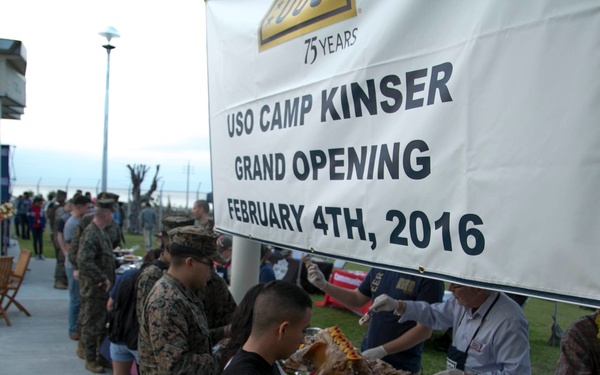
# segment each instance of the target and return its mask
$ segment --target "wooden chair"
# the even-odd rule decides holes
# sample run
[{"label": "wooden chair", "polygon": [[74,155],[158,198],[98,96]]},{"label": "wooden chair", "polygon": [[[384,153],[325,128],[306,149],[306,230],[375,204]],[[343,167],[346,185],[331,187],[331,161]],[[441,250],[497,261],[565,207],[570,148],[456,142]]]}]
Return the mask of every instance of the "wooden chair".
[{"label": "wooden chair", "polygon": [[7,304],[2,308],[6,311],[13,302],[18,308],[23,312],[28,316],[32,316],[15,298],[20,288],[25,276],[29,262],[31,258],[32,254],[31,250],[21,248],[20,254],[15,267],[9,278],[9,282],[7,286],[7,291],[6,296],[8,300]]},{"label": "wooden chair", "polygon": [[3,302],[8,292],[9,277],[10,277],[13,260],[13,257],[1,256],[0,259],[0,316],[2,316],[6,322],[7,326],[11,326],[11,323],[5,310],[2,306],[3,306]]}]

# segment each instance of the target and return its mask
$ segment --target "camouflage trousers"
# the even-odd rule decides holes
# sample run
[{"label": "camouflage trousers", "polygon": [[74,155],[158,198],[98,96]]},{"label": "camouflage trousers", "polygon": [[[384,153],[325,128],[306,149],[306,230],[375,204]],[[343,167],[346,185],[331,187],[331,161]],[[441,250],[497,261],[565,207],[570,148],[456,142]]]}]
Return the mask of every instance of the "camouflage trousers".
[{"label": "camouflage trousers", "polygon": [[56,263],[54,277],[54,282],[62,282],[67,286],[68,282],[65,270],[65,258],[60,248],[56,245],[55,238],[55,234],[50,234],[50,238],[55,250],[56,259]]},{"label": "camouflage trousers", "polygon": [[106,334],[106,324],[107,314],[106,305],[108,298],[108,293],[91,297],[85,297],[81,296],[80,305],[79,321],[81,330],[80,338],[84,351],[86,360],[96,360],[100,346]]}]

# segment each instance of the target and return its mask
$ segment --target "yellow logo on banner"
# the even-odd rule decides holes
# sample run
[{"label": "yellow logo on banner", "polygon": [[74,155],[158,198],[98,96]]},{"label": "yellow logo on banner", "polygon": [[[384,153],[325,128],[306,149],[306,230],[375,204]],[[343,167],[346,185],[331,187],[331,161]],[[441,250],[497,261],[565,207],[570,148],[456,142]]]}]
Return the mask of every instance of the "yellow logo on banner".
[{"label": "yellow logo on banner", "polygon": [[261,22],[259,30],[259,50],[262,51],[297,37],[355,16],[357,15],[355,0],[274,0],[271,7]]}]

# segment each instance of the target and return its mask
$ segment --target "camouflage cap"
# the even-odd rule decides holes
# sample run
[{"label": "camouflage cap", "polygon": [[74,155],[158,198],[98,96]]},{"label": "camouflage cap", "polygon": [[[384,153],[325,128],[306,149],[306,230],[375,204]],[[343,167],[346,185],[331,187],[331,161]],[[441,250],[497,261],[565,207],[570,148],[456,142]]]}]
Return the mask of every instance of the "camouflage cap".
[{"label": "camouflage cap", "polygon": [[217,235],[211,231],[206,231],[194,226],[188,226],[180,227],[173,229],[168,232],[170,244],[170,252],[172,256],[193,256],[206,257],[218,263],[225,263],[225,261],[218,252],[216,245]]},{"label": "camouflage cap", "polygon": [[102,192],[98,194],[98,199],[110,199],[114,200],[114,203],[118,202],[119,198],[119,195],[109,192]]},{"label": "camouflage cap", "polygon": [[67,193],[65,191],[61,190],[57,190],[56,195],[58,197],[66,197]]},{"label": "camouflage cap", "polygon": [[167,232],[175,228],[185,226],[189,226],[194,224],[194,219],[186,216],[169,216],[162,219],[163,230]]},{"label": "camouflage cap", "polygon": [[97,199],[95,203],[95,207],[99,208],[110,209],[108,210],[114,211],[114,209],[115,201],[112,199]]}]

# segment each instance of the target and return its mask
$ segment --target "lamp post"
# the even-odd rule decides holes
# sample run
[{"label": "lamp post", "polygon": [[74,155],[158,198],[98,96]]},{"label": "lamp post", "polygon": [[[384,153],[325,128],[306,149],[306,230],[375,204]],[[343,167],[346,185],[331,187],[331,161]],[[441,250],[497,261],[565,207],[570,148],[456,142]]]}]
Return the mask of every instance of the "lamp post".
[{"label": "lamp post", "polygon": [[107,54],[106,86],[105,95],[104,127],[103,149],[102,170],[102,177],[101,192],[107,192],[107,159],[108,137],[108,124],[109,102],[109,89],[110,67],[110,56],[111,50],[115,48],[115,46],[111,45],[111,39],[120,37],[119,33],[113,26],[109,26],[98,34],[106,38],[107,42],[106,44],[102,45],[106,50]]}]

